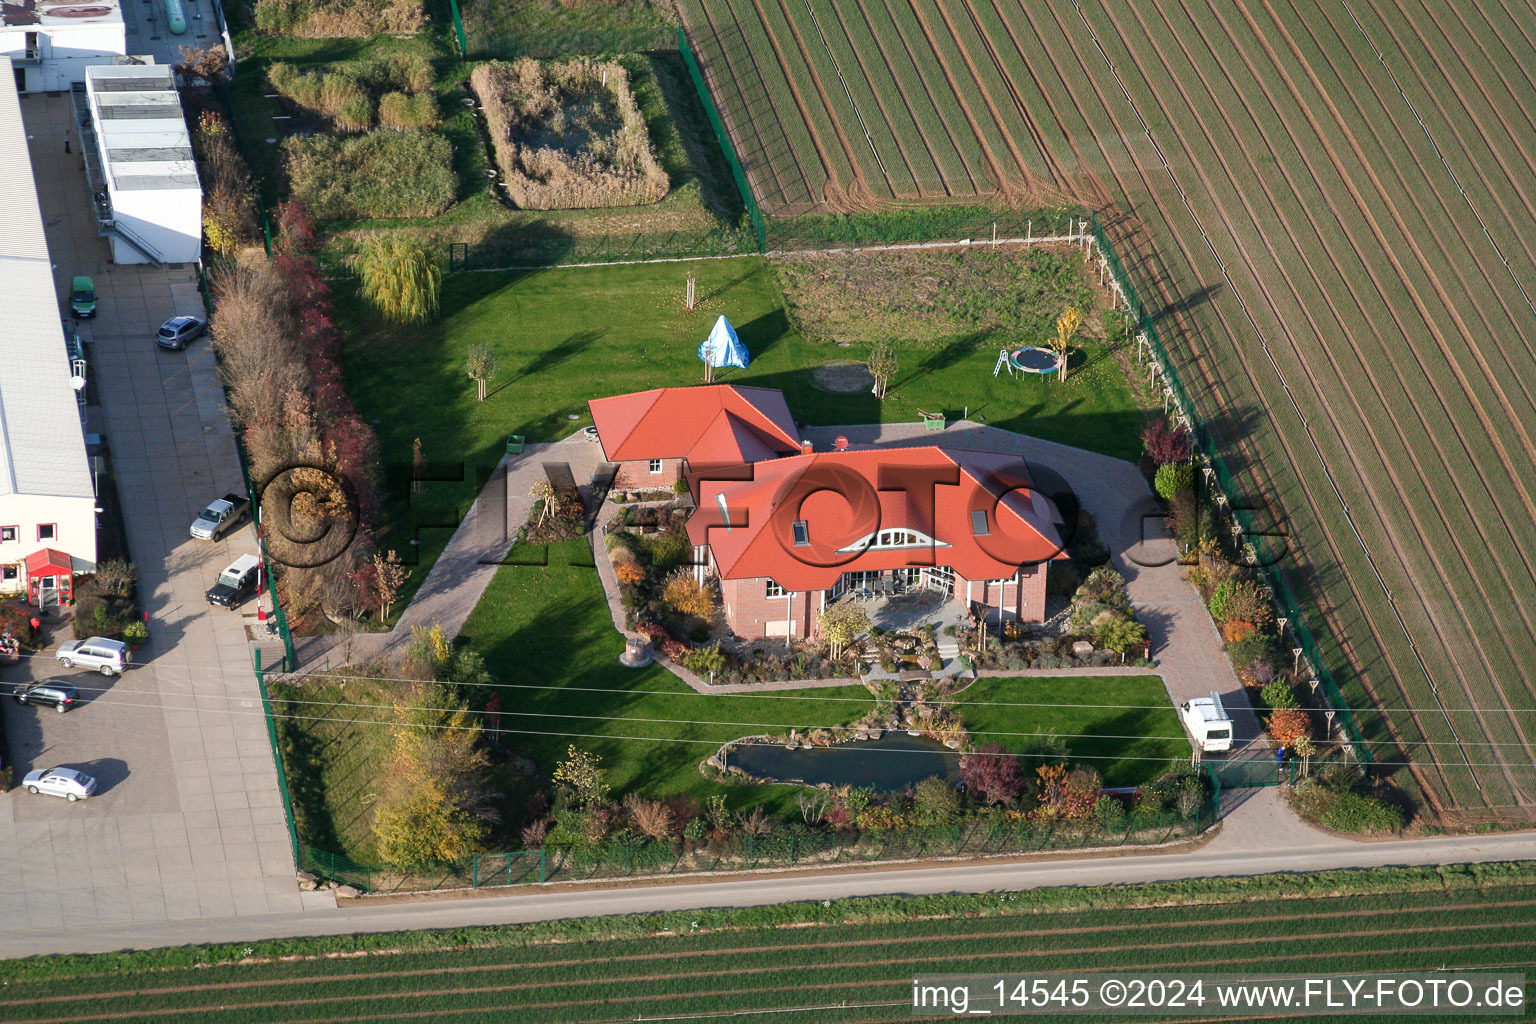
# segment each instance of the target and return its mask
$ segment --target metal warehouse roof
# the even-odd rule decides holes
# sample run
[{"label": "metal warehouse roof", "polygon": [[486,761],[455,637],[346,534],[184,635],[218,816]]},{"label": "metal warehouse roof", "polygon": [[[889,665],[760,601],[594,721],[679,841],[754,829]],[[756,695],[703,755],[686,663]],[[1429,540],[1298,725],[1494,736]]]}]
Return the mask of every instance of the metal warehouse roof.
[{"label": "metal warehouse roof", "polygon": [[54,495],[91,498],[94,494],[61,323],[60,313],[11,62],[0,56],[0,226],[0,279],[5,282],[4,324],[0,334],[0,494]]},{"label": "metal warehouse roof", "polygon": [[200,188],[191,146],[171,70],[167,65],[98,65],[86,69],[87,96],[96,133],[105,150],[105,171],[111,191],[188,190]]}]

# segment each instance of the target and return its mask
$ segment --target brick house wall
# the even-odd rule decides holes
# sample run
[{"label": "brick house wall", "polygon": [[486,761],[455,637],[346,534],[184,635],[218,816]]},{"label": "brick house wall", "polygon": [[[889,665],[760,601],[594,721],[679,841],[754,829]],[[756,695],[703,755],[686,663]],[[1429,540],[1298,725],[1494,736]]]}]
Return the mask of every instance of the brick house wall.
[{"label": "brick house wall", "polygon": [[963,602],[967,601],[996,609],[1027,623],[1041,622],[1045,619],[1047,566],[1041,565],[1032,567],[1027,566],[1021,571],[1026,574],[1018,581],[969,581],[957,573],[954,597]]},{"label": "brick house wall", "polygon": [[660,472],[652,473],[650,469],[651,460],[632,460],[619,463],[612,490],[638,491],[661,488],[670,489],[676,480],[681,479],[685,460],[681,458],[659,460],[661,465]]},{"label": "brick house wall", "polygon": [[800,640],[811,636],[815,628],[816,618],[822,608],[823,591],[796,592],[789,596],[767,597],[766,591],[767,578],[757,578],[720,580],[721,594],[727,622],[736,634],[745,639],[783,636],[786,617],[792,622],[792,635]]}]

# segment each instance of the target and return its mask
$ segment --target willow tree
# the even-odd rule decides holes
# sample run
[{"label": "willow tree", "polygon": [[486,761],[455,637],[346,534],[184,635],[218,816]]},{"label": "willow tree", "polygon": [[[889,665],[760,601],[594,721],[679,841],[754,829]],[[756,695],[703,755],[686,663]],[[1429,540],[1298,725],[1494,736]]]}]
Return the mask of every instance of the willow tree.
[{"label": "willow tree", "polygon": [[1068,308],[1059,317],[1056,326],[1055,352],[1059,363],[1059,380],[1064,382],[1067,377],[1069,359],[1075,335],[1082,322],[1082,314],[1074,308]]},{"label": "willow tree", "polygon": [[402,323],[425,323],[438,313],[442,270],[423,248],[401,238],[375,235],[352,261],[361,279],[361,295],[385,318]]}]

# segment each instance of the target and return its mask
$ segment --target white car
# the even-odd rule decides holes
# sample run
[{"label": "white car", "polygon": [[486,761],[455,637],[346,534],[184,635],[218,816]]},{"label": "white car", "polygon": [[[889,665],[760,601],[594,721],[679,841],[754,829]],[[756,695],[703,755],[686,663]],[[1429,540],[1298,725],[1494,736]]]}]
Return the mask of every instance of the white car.
[{"label": "white car", "polygon": [[89,797],[95,793],[97,786],[96,779],[77,770],[66,767],[34,770],[26,775],[23,781],[24,789],[33,794],[45,794],[63,797],[72,802]]}]

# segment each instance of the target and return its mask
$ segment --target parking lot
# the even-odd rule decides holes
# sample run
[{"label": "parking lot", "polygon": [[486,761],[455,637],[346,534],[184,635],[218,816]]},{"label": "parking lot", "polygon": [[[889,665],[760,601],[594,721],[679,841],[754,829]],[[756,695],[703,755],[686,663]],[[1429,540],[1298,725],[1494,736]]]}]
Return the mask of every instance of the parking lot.
[{"label": "parking lot", "polygon": [[115,266],[98,234],[78,151],[63,152],[71,117],[68,97],[32,95],[22,101],[59,293],[75,273],[93,276],[99,300],[97,318],[80,322],[97,406],[88,409],[87,428],[107,437],[142,602],[149,615],[150,638],[127,673],[116,678],[59,667],[52,650],[74,636],[68,624],[49,618],[50,649],[0,673],[5,683],[64,676],[80,688],[85,702],[69,714],[2,701],[16,772],[66,763],[99,777],[100,795],[76,804],[19,790],[0,798],[0,856],[10,870],[0,873],[0,957],[26,953],[28,933],[140,920],[296,910],[304,905],[294,883],[291,850],[244,627],[255,603],[234,611],[208,606],[203,596],[224,566],[256,545],[249,525],[214,543],[191,540],[188,525],[208,500],[241,487],[239,465],[208,340],[195,340],[185,352],[162,352],[153,343],[154,328],[174,313],[203,313],[194,269]]}]

